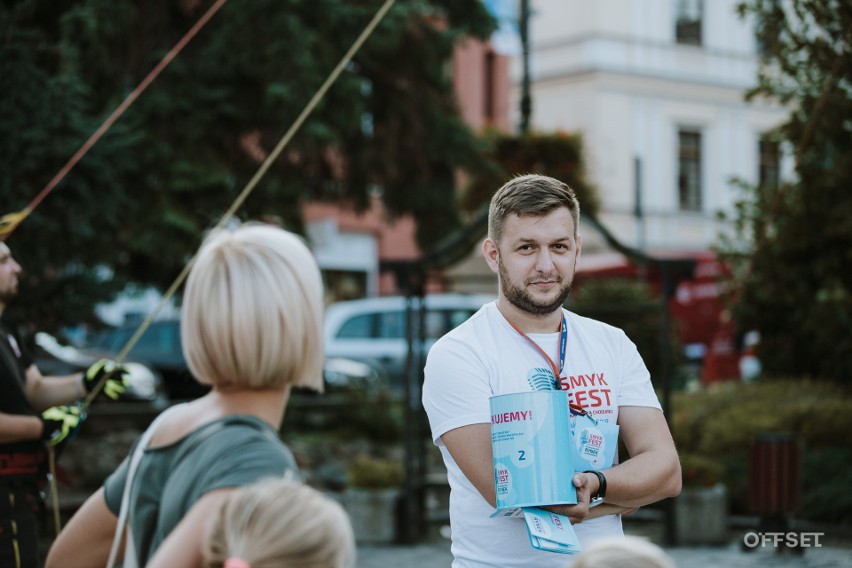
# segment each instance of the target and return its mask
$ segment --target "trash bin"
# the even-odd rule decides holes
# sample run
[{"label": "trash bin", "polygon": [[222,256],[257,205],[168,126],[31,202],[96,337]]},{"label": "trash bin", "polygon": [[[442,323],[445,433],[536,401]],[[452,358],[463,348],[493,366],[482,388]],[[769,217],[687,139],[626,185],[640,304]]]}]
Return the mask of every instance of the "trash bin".
[{"label": "trash bin", "polygon": [[801,492],[801,451],[799,442],[795,434],[765,433],[757,435],[749,451],[748,470],[748,506],[752,513],[759,515],[764,519],[783,517],[795,511],[799,504]]}]

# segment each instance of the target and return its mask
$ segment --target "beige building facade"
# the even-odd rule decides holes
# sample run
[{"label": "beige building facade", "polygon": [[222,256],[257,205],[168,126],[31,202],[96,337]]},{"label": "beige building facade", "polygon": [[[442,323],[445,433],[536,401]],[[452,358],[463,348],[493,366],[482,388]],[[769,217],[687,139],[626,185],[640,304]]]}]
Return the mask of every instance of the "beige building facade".
[{"label": "beige building facade", "polygon": [[[609,0],[598,2],[579,0],[529,0],[530,72],[532,104],[531,127],[537,130],[583,132],[591,180],[598,186],[603,206],[600,219],[621,241],[644,250],[699,250],[708,248],[724,228],[716,216],[719,211],[731,212],[740,191],[731,183],[732,177],[755,183],[769,176],[783,176],[792,168],[780,148],[764,135],[783,121],[789,110],[765,101],[746,103],[743,95],[756,83],[758,46],[751,25],[735,13],[736,0]],[[522,70],[520,58],[514,59],[511,72],[510,122],[517,124]]]}]

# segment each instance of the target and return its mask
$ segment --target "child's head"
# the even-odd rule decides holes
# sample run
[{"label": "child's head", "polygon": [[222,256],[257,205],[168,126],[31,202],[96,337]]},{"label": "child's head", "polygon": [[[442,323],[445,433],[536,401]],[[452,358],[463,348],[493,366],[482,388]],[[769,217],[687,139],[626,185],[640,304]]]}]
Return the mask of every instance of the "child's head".
[{"label": "child's head", "polygon": [[268,479],[235,490],[226,497],[217,514],[209,522],[203,539],[204,565],[208,568],[286,568],[292,567],[315,568],[350,568],[355,566],[355,541],[348,516],[339,504],[311,487],[282,479]]},{"label": "child's head", "polygon": [[570,566],[574,568],[677,568],[672,560],[660,547],[645,539],[632,536],[626,536],[622,538],[608,538],[597,541],[585,548]]}]

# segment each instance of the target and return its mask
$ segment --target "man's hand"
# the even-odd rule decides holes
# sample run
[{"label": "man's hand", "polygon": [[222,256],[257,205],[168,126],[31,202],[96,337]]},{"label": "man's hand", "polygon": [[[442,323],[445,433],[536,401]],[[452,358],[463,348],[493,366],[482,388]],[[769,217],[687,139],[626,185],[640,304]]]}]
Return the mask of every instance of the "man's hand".
[{"label": "man's hand", "polygon": [[41,438],[46,441],[49,445],[54,446],[63,442],[74,438],[80,426],[86,417],[80,406],[74,405],[64,405],[49,408],[43,412],[41,418],[43,426],[43,430]]},{"label": "man's hand", "polygon": [[123,365],[116,365],[113,361],[106,359],[101,359],[90,367],[83,373],[82,380],[84,386],[87,393],[90,393],[104,376],[109,377],[104,381],[102,392],[112,400],[117,400],[125,391],[128,384],[128,380],[129,370]]},{"label": "man's hand", "polygon": [[575,473],[572,480],[577,493],[577,504],[573,505],[554,505],[541,508],[555,513],[564,515],[569,517],[571,523],[576,524],[581,522],[586,519],[589,515],[591,497],[592,493],[596,493],[598,484],[597,477],[592,474],[582,473]]}]

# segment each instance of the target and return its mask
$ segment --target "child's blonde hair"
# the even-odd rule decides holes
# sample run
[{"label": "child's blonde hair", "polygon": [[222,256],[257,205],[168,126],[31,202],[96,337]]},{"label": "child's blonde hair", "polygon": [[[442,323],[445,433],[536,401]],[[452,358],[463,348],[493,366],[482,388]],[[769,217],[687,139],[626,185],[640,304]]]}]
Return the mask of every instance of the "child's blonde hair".
[{"label": "child's blonde hair", "polygon": [[204,566],[208,568],[222,568],[228,559],[238,559],[239,565],[247,565],[253,568],[352,568],[355,564],[355,541],[349,518],[341,505],[311,487],[286,479],[275,478],[265,480],[236,489],[226,497],[218,512],[208,524],[203,539]]},{"label": "child's blonde hair", "polygon": [[675,563],[660,547],[645,539],[633,536],[626,536],[601,539],[586,547],[570,566],[572,568],[676,568]]}]

